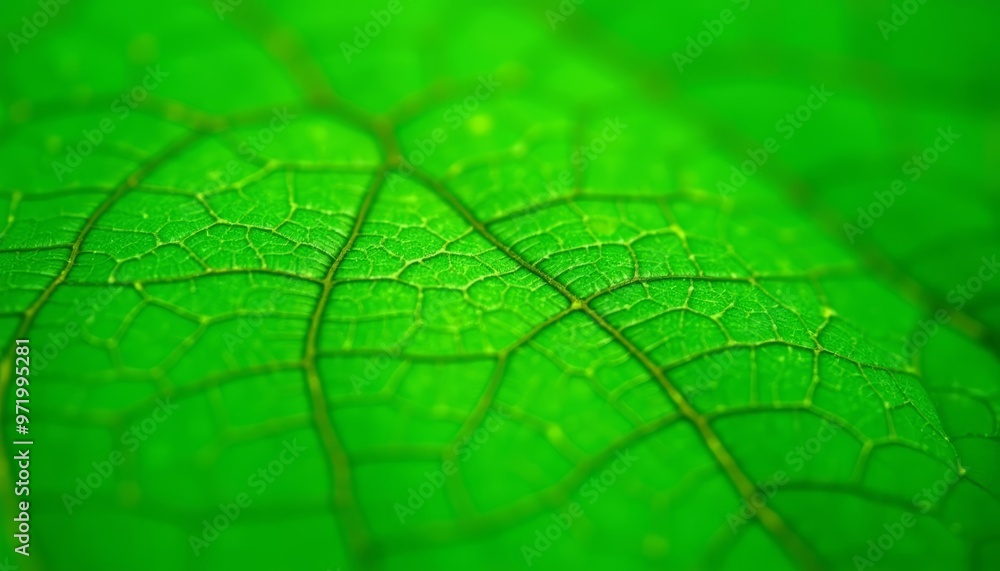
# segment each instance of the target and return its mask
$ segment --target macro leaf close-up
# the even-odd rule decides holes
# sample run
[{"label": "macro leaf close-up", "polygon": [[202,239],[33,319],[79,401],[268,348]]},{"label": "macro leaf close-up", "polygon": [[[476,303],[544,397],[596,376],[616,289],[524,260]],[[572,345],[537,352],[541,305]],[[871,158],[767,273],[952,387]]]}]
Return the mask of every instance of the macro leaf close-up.
[{"label": "macro leaf close-up", "polygon": [[0,51],[0,512],[4,521],[0,571],[467,569],[927,570],[1000,568],[1000,150],[998,7],[986,3],[916,0],[794,3],[783,0],[716,0],[694,4],[588,0],[289,2],[234,0],[121,3],[108,0],[11,0],[0,9],[5,45]]}]

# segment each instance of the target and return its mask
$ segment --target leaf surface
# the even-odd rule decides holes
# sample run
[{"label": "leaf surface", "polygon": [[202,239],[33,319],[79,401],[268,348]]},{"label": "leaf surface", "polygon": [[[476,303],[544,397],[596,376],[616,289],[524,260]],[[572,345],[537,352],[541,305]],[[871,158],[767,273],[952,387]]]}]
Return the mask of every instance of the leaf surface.
[{"label": "leaf surface", "polygon": [[[860,556],[884,569],[991,568],[998,562],[998,380],[993,283],[963,311],[942,303],[950,285],[978,270],[946,260],[914,261],[899,221],[934,221],[936,198],[917,188],[858,245],[830,231],[830,212],[847,221],[899,172],[871,167],[869,177],[851,176],[844,164],[910,148],[919,137],[848,136],[843,130],[893,106],[845,79],[849,48],[813,76],[795,67],[779,79],[729,73],[732,63],[783,2],[756,5],[677,81],[665,61],[715,8],[680,8],[665,41],[655,41],[638,9],[588,4],[553,32],[542,4],[475,7],[455,2],[406,6],[348,62],[342,46],[384,6],[239,5],[219,16],[208,2],[158,7],[96,2],[70,5],[17,54],[7,53],[0,182],[3,339],[32,339],[33,503],[35,554],[25,569],[143,569],[510,568],[856,568]],[[718,186],[746,156],[741,143],[774,137],[773,122],[825,80],[837,95],[746,183],[728,194]],[[923,240],[960,240],[973,261],[990,252],[996,221],[984,216],[961,235],[952,222]],[[244,493],[251,503],[212,540],[204,530]],[[135,108],[116,106],[157,69],[165,74]],[[0,373],[5,419],[13,405],[12,348]],[[980,133],[970,132],[945,169],[961,171]],[[912,112],[932,132],[942,98]],[[988,205],[988,173],[962,191]],[[29,4],[15,4],[2,19],[13,30]],[[787,52],[808,33],[785,30],[778,37]],[[987,113],[978,99],[963,107],[970,123]],[[802,196],[789,172],[820,183]],[[124,461],[105,476],[99,467],[118,452]],[[66,155],[91,138],[78,167]],[[927,320],[941,307],[950,315],[947,325]],[[746,96],[768,98],[750,113]],[[97,473],[88,497],[76,489]],[[95,144],[103,119],[114,125]],[[855,28],[832,22],[832,36]]]}]

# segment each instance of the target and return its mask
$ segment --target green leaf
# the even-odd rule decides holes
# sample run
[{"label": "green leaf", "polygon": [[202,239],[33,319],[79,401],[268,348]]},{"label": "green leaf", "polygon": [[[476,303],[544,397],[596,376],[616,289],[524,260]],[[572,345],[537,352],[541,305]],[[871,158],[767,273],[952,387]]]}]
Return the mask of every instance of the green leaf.
[{"label": "green leaf", "polygon": [[[475,6],[457,2],[326,5],[222,1],[151,6],[103,2],[4,5],[0,20],[10,32],[0,116],[0,234],[2,369],[4,555],[22,569],[622,568],[831,569],[996,568],[1000,560],[1000,479],[997,272],[996,168],[984,160],[998,133],[986,9],[925,3],[884,39],[878,23],[895,13],[889,2],[843,8],[735,1],[684,7],[563,2]],[[30,446],[17,433],[17,339],[30,339]],[[31,558],[13,552],[19,501],[30,501]],[[23,480],[15,454],[30,447],[30,496],[14,495]],[[912,179],[913,158],[938,144],[934,159]]]}]

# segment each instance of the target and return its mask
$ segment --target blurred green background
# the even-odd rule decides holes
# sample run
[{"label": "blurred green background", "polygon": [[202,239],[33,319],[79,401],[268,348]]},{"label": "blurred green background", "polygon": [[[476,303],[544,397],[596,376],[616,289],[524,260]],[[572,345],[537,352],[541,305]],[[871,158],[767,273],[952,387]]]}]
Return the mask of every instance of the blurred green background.
[{"label": "blurred green background", "polygon": [[[985,279],[1000,246],[1000,79],[994,30],[1000,9],[982,3],[937,1],[816,3],[746,0],[690,4],[586,2],[179,2],[156,4],[6,1],[0,19],[8,43],[0,52],[0,234],[3,452],[3,555],[19,569],[125,569],[574,568],[866,568],[858,556],[880,569],[996,568],[1000,560],[1000,450],[998,445],[1000,280]],[[13,340],[32,339],[32,556],[13,555]],[[732,172],[771,140],[778,147],[731,193]],[[909,513],[917,521],[888,547],[870,547]],[[216,538],[204,525],[244,502]],[[573,523],[548,545],[536,536],[561,521]],[[744,520],[735,519],[754,492],[768,498]],[[436,472],[449,460],[460,468],[439,487]],[[842,429],[820,442],[825,420]],[[622,470],[626,448],[639,458]]]}]

